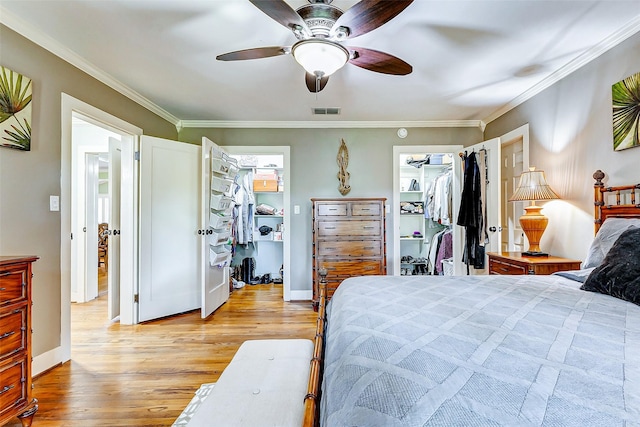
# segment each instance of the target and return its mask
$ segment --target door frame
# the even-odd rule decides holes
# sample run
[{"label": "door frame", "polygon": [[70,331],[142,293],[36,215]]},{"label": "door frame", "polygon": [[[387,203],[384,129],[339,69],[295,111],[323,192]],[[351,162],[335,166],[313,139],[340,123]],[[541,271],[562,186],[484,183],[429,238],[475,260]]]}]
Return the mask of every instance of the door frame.
[{"label": "door frame", "polygon": [[[78,114],[100,126],[125,136],[129,136],[130,144],[136,144],[139,137],[143,133],[142,129],[75,98],[63,92],[61,98],[61,176],[60,180],[61,190],[60,216],[61,220],[61,236],[60,259],[61,281],[61,320],[59,354],[52,356],[55,360],[49,366],[70,360],[71,356],[71,266],[72,262],[71,249],[71,191],[73,179],[71,174],[72,168],[72,120],[74,113]],[[125,297],[126,293],[121,291],[121,297]]]},{"label": "door frame", "polygon": [[[441,153],[452,154],[454,158],[453,160],[452,195],[461,194],[462,182],[462,178],[458,160],[458,153],[465,148],[461,145],[401,145],[393,147],[393,234],[392,238],[393,244],[393,259],[386,264],[393,266],[392,272],[387,273],[393,275],[400,275],[400,260],[401,256],[400,239],[400,157],[403,154],[437,154]],[[454,223],[459,209],[460,202],[459,198],[452,197],[452,213],[454,217],[452,219]],[[459,241],[453,239],[453,248],[454,256],[459,257],[461,250]],[[454,263],[455,275],[461,274],[461,268],[458,263]]]},{"label": "door frame", "polygon": [[[518,140],[522,140],[523,164],[523,170],[528,170],[530,161],[529,152],[529,122],[523,125],[501,136],[500,135],[501,146],[513,143]],[[510,234],[508,245],[510,251],[517,251],[518,249]],[[501,204],[501,210],[503,212],[504,204],[511,203],[502,197]],[[504,217],[500,219],[504,222]]]}]

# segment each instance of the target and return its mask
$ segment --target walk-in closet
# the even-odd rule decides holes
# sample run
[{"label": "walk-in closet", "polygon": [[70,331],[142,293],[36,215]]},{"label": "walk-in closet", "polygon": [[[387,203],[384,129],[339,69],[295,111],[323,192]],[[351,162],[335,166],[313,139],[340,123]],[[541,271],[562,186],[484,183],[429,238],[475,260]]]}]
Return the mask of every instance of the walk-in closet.
[{"label": "walk-in closet", "polygon": [[239,172],[233,197],[234,202],[232,236],[233,243],[232,274],[232,283],[235,288],[260,284],[283,285],[283,299],[289,300],[290,287],[289,283],[290,257],[288,228],[289,218],[289,179],[288,175],[289,155],[288,147],[225,147],[233,158],[238,161]]}]

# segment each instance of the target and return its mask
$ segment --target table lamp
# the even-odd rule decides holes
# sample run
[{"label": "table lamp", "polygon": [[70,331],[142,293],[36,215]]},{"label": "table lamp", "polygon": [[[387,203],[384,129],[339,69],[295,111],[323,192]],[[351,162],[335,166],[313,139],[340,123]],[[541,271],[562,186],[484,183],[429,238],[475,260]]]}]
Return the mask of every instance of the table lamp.
[{"label": "table lamp", "polygon": [[528,171],[522,173],[520,177],[518,187],[512,196],[508,201],[531,201],[531,205],[524,208],[525,214],[520,217],[519,221],[529,243],[529,250],[521,254],[527,256],[547,256],[549,255],[541,251],[539,243],[548,223],[548,218],[541,213],[542,207],[536,205],[536,201],[541,200],[546,200],[559,199],[558,195],[551,189],[547,182],[543,171],[537,170],[531,166]]}]

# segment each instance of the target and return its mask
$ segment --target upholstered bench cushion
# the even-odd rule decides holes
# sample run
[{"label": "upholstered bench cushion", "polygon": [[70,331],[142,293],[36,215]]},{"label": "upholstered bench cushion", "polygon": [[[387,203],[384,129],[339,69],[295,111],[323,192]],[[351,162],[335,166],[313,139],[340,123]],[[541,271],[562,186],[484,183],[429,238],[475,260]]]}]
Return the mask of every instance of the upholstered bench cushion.
[{"label": "upholstered bench cushion", "polygon": [[310,362],[313,352],[313,344],[312,340],[296,339],[283,340],[252,340],[244,342],[238,350],[230,363],[224,370],[211,393],[194,413],[188,426],[192,427],[239,426],[245,427],[258,426],[262,427],[273,426],[283,427],[288,426],[300,427],[304,416],[304,399],[307,389]]}]

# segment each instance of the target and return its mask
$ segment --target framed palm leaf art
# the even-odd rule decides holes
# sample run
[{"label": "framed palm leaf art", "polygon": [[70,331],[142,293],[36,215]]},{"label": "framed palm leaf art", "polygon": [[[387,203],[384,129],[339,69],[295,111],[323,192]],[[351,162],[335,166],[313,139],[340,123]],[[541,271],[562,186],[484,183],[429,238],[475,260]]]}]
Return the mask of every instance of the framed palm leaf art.
[{"label": "framed palm leaf art", "polygon": [[4,67],[0,66],[0,146],[22,150],[29,151],[31,144],[31,110],[32,90],[31,79]]},{"label": "framed palm leaf art", "polygon": [[612,90],[613,118],[613,146],[615,151],[621,150],[633,147],[640,146],[640,73],[636,73],[613,85]]}]

